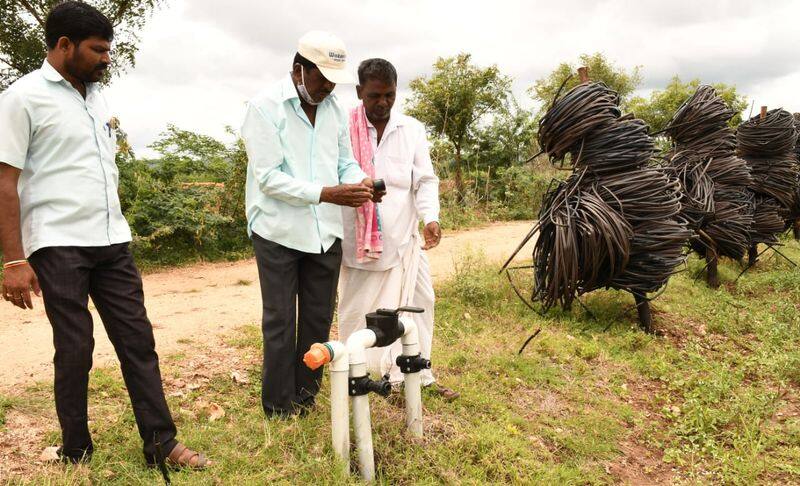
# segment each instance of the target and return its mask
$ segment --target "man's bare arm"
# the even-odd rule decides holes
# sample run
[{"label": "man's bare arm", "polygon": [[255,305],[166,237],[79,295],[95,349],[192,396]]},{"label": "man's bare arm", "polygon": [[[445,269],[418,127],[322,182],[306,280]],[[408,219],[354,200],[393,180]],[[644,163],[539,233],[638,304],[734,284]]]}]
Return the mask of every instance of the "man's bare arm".
[{"label": "man's bare arm", "polygon": [[[0,162],[0,216],[0,246],[3,251],[3,258],[4,262],[16,261],[25,259],[20,228],[20,207],[17,186],[21,170]],[[20,308],[34,308],[29,291],[33,290],[38,296],[40,292],[37,278],[31,267],[27,264],[8,268],[4,270],[2,293],[4,298]]]},{"label": "man's bare arm", "polygon": [[2,248],[5,262],[24,259],[24,254],[20,229],[20,207],[17,186],[21,170],[4,163],[0,162],[0,205],[3,209],[0,213],[0,248]]}]

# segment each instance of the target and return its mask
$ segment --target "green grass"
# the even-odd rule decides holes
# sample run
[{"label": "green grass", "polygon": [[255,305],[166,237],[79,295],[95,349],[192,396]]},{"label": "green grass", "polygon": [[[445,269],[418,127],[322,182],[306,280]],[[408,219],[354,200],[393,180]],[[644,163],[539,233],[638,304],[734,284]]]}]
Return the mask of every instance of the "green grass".
[{"label": "green grass", "polygon": [[[426,437],[422,440],[408,439],[403,430],[403,411],[376,397],[371,397],[378,482],[385,484],[606,484],[630,481],[635,471],[644,483],[658,479],[687,484],[790,484],[800,480],[800,271],[779,260],[767,256],[733,286],[738,269],[734,262],[725,262],[720,270],[724,285],[716,292],[692,277],[703,265],[694,257],[652,306],[658,335],[647,335],[637,328],[632,297],[617,291],[598,291],[581,298],[591,314],[577,306],[570,312],[553,310],[541,318],[520,303],[504,278],[472,257],[460,263],[452,280],[438,284],[434,365],[441,383],[459,390],[463,397],[452,404],[426,393]],[[207,452],[218,464],[205,473],[174,473],[174,484],[358,483],[338,473],[329,445],[326,381],[317,410],[308,417],[284,422],[263,419],[259,398],[260,335],[257,327],[247,326],[228,337],[225,357],[236,356],[251,382],[243,385],[232,382],[228,366],[219,367],[200,388],[168,398],[180,431],[180,439]],[[14,481],[35,484],[158,484],[159,474],[144,467],[131,410],[117,369],[105,369],[92,372],[91,415],[97,451],[90,467],[38,468]],[[40,384],[25,392],[25,408],[14,399],[0,399],[0,418],[9,407],[24,413],[43,413],[50,408],[48,386]],[[189,355],[164,358],[162,369],[168,383],[179,378],[190,382],[196,370]],[[222,405],[226,417],[212,423],[200,401]],[[57,444],[58,432],[52,423],[38,446]],[[800,262],[800,246],[792,241],[783,252]],[[538,327],[543,331],[517,356],[520,345]]]},{"label": "green grass", "polygon": [[14,406],[17,401],[13,398],[2,395],[0,395],[0,429],[5,425],[6,421],[6,412]]}]

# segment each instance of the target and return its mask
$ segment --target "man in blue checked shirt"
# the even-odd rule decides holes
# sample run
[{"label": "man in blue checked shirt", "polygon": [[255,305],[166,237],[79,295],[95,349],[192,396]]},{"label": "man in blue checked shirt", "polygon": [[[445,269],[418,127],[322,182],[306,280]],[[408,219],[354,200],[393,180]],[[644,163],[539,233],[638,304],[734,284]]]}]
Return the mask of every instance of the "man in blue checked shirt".
[{"label": "man in blue checked shirt", "polygon": [[354,83],[354,76],[347,70],[345,45],[335,35],[314,30],[301,37],[290,75],[249,101],[242,131],[248,155],[246,206],[249,234],[253,242],[261,285],[263,309],[262,327],[264,346],[262,394],[262,405],[267,416],[286,417],[309,410],[320,387],[322,370],[311,371],[302,362],[303,355],[313,343],[328,340],[335,303],[341,258],[342,219],[340,206],[358,207],[370,200],[379,200],[383,193],[374,193],[371,179],[367,178],[352,155],[347,116],[332,93],[336,83]]}]

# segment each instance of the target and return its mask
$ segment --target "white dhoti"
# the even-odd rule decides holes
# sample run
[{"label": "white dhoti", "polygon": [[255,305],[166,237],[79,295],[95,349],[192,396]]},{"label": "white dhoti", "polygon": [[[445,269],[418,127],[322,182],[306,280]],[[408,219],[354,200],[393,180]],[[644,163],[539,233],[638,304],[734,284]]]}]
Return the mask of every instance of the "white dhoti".
[{"label": "white dhoti", "polygon": [[[339,339],[344,343],[353,332],[366,327],[365,315],[380,308],[394,309],[403,306],[421,307],[425,311],[421,314],[403,313],[403,319],[413,319],[418,327],[421,356],[430,360],[432,346],[434,315],[434,293],[427,255],[420,248],[421,242],[418,234],[414,234],[408,244],[402,258],[401,264],[384,271],[370,271],[343,266],[340,273],[338,315]],[[398,356],[402,354],[402,346],[398,338],[391,346],[367,349],[367,359],[368,369],[383,376],[389,372],[389,379],[393,384],[403,382],[403,376],[395,361]],[[433,383],[435,379],[431,370],[421,370],[421,381],[423,386]]]}]

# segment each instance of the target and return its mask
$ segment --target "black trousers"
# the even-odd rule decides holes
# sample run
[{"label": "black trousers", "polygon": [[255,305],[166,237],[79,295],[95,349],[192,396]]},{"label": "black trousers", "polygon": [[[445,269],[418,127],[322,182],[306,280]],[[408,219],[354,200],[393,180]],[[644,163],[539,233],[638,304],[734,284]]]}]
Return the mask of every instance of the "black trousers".
[{"label": "black trousers", "polygon": [[160,442],[162,454],[169,454],[176,443],[176,429],[165,399],[152,327],[146,315],[141,279],[126,243],[103,247],[51,247],[38,250],[28,258],[41,284],[46,312],[53,329],[55,381],[54,386],[56,409],[62,431],[62,455],[76,460],[92,453],[93,447],[88,425],[87,403],[88,381],[94,346],[92,317],[88,308],[88,296],[92,299],[118,356],[140,435],[144,443],[145,459],[151,463],[155,462],[156,452],[155,441]]},{"label": "black trousers", "polygon": [[327,252],[318,254],[307,253],[287,248],[254,234],[252,238],[259,274],[263,307],[262,329],[264,351],[262,375],[262,405],[267,415],[283,415],[297,412],[304,406],[312,405],[320,387],[323,369],[313,371],[306,367],[301,358],[314,342],[324,342],[328,340],[335,305],[336,293],[342,256],[341,241],[337,239]]}]

